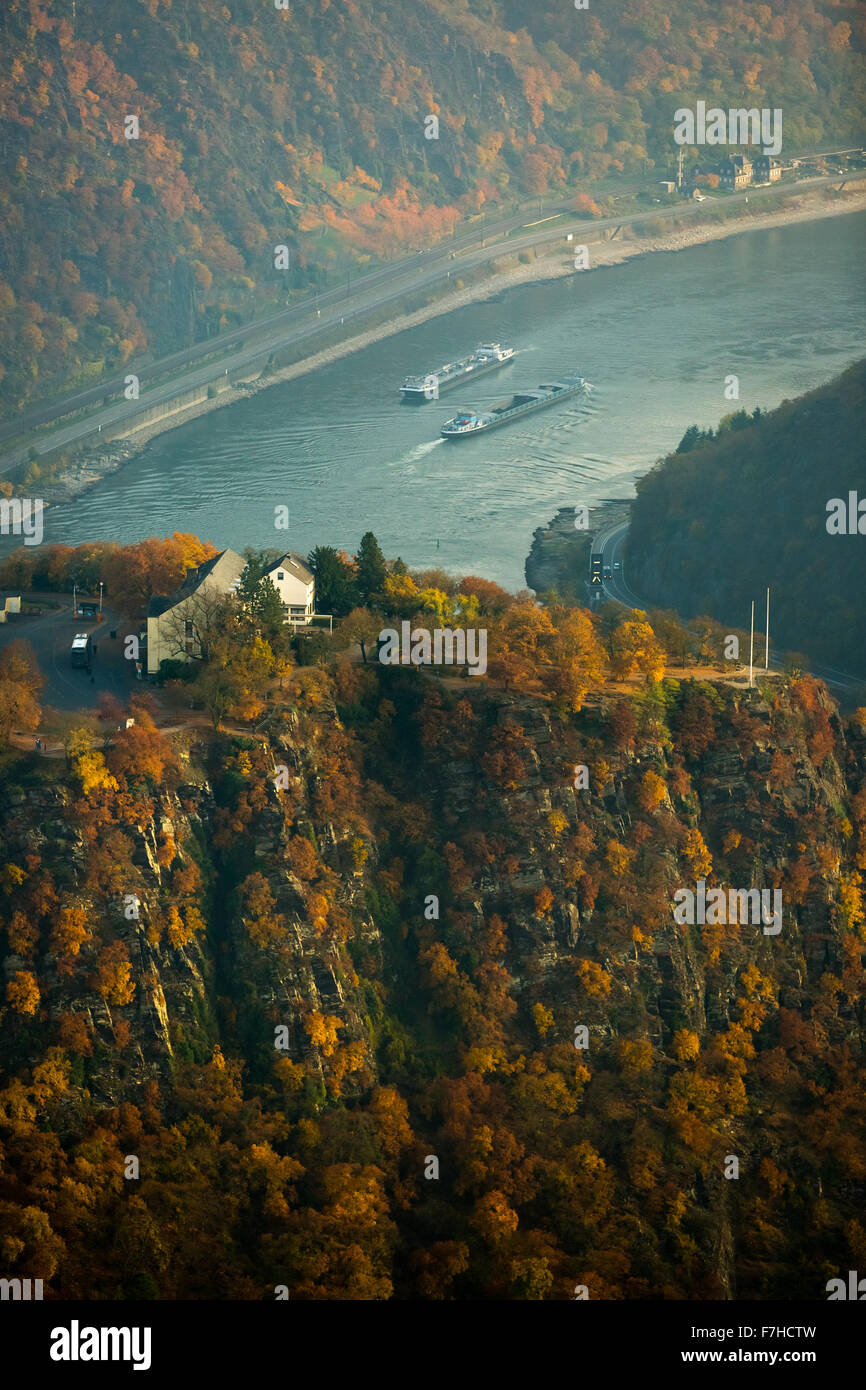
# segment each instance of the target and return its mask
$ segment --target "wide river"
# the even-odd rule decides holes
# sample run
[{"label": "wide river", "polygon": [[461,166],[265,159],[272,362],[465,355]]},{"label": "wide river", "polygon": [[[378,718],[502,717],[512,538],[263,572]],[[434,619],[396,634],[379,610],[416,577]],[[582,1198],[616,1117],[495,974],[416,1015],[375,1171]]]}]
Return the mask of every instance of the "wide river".
[{"label": "wide river", "polygon": [[[770,408],[827,380],[863,353],[866,298],[863,253],[866,214],[855,214],[772,230],[754,231],[673,254],[646,255],[619,266],[510,290],[501,298],[460,309],[167,433],[90,493],[45,515],[45,540],[75,543],[94,537],[130,541],[179,529],[233,548],[279,546],[306,554],[317,543],[354,551],[364,531],[373,529],[386,552],[416,567],[439,564],[455,574],[480,573],[514,590],[525,586],[524,563],[535,527],[548,521],[558,507],[634,495],[634,483],[660,456],[674,448],[690,422],[712,425],[732,409]],[[439,426],[461,406],[487,407],[515,391],[576,371],[589,378],[592,396],[555,407],[480,438],[452,443],[439,439]],[[397,390],[405,373],[430,371],[488,339],[511,341],[521,353],[515,363],[419,408],[401,406]],[[289,508],[289,531],[274,529],[275,506]],[[725,380],[733,375],[739,380],[739,400],[725,399]]]}]

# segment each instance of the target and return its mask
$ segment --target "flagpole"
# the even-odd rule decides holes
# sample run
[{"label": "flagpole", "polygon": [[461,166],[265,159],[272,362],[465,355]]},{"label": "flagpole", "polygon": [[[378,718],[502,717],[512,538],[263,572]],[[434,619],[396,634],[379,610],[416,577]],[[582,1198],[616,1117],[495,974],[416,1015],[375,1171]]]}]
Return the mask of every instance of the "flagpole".
[{"label": "flagpole", "polygon": [[750,665],[749,688],[753,688],[753,659],[754,637],[754,600],[751,601],[751,623],[750,646]]},{"label": "flagpole", "polygon": [[765,671],[768,671],[769,657],[769,622],[770,600],[770,589],[768,585],[766,593],[766,629],[765,652]]}]

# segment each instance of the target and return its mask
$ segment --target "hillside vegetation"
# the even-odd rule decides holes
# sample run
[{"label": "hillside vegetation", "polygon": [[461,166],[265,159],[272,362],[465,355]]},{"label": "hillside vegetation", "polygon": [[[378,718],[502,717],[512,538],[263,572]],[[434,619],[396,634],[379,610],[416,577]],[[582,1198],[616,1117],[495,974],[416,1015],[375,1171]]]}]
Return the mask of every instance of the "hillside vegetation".
[{"label": "hillside vegetation", "polygon": [[691,427],[678,448],[638,482],[628,539],[628,578],[637,593],[689,615],[706,614],[737,627],[748,627],[751,599],[755,599],[758,626],[763,620],[765,587],[772,587],[771,643],[866,677],[866,608],[863,601],[866,558],[866,507],[861,514],[859,534],[834,534],[827,531],[829,501],[840,498],[848,508],[848,494],[859,487],[859,502],[866,500],[863,463],[863,422],[866,411],[866,359],[830,383],[755,419],[741,411],[723,421],[717,432]]},{"label": "hillside vegetation", "polygon": [[[220,634],[233,644],[232,731],[158,732],[150,694],[132,696],[130,727],[107,707],[108,748],[85,718],[65,721],[65,760],[4,749],[0,770],[4,806],[0,908],[5,984],[0,1020],[1,1239],[7,1276],[43,1277],[49,1298],[273,1298],[279,1286],[293,1299],[572,1299],[581,1284],[592,1299],[825,1299],[827,1283],[866,1255],[863,1042],[866,709],[846,723],[814,679],[778,679],[757,690],[663,675],[668,649],[683,642],[671,619],[651,630],[640,613],[542,609],[472,577],[448,595],[439,575],[384,574],[368,537],[350,575],[335,552],[316,551],[316,568],[349,603],[383,582],[386,611],[429,624],[455,606],[492,629],[490,678],[436,680],[427,672],[357,659],[356,640],[374,645],[382,611],[354,609],[304,668],[283,661],[265,690],[254,673],[267,654],[259,592],[249,585]],[[673,894],[704,879],[712,886],[781,892],[780,929],[677,921]],[[0,664],[4,738],[29,715],[40,681],[15,643]],[[221,649],[205,665],[224,686]]]},{"label": "hillside vegetation", "polygon": [[[831,0],[719,6],[706,0],[620,0],[583,11],[547,0],[431,0],[422,6],[405,0],[298,0],[282,11],[261,0],[104,0],[94,6],[65,0],[6,0],[1,15],[0,133],[3,155],[0,219],[0,365],[5,413],[43,393],[94,381],[136,358],[180,348],[251,316],[260,305],[325,282],[327,270],[389,256],[448,233],[460,216],[553,189],[576,191],[602,176],[644,172],[646,159],[670,162],[674,109],[702,97],[730,105],[782,107],[786,149],[853,140],[862,127],[863,10]],[[274,269],[274,247],[289,247],[289,269]],[[438,140],[424,138],[429,115],[440,120]],[[139,118],[138,139],[125,137],[129,115]]]}]

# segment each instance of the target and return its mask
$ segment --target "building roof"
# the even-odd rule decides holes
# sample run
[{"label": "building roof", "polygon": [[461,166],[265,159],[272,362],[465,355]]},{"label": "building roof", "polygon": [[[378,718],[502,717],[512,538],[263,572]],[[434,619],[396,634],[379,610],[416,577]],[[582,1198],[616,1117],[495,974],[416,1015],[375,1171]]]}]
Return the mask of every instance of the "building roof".
[{"label": "building roof", "polygon": [[226,594],[234,591],[246,564],[242,557],[232,550],[227,548],[197,567],[188,571],[181,585],[169,596],[153,595],[149,601],[147,617],[157,617],[193,594],[209,579]]},{"label": "building roof", "polygon": [[234,551],[227,548],[202,564],[188,572],[178,592],[184,591],[188,592],[196,590],[209,576],[226,585],[227,590],[235,588],[238,580],[246,565],[244,559]]},{"label": "building roof", "polygon": [[288,570],[292,575],[306,584],[314,582],[314,576],[300,556],[293,552],[288,552],[268,568],[265,573],[269,576],[279,569]]}]

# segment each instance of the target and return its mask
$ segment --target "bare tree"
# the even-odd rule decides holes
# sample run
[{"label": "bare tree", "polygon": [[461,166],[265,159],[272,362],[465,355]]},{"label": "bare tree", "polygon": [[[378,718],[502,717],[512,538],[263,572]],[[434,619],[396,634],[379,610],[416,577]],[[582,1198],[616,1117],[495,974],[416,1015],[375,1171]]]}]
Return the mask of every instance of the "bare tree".
[{"label": "bare tree", "polygon": [[236,609],[236,602],[233,596],[224,594],[214,587],[204,585],[185,599],[181,600],[163,616],[160,625],[162,640],[169,648],[173,657],[188,657],[198,661],[207,661],[215,641],[233,619]]}]

